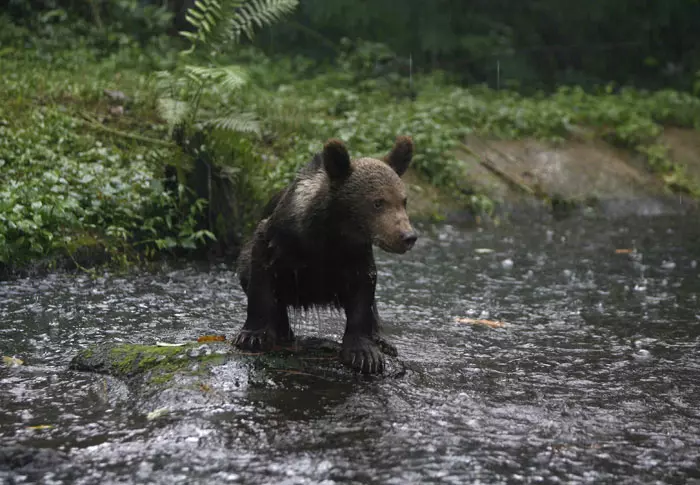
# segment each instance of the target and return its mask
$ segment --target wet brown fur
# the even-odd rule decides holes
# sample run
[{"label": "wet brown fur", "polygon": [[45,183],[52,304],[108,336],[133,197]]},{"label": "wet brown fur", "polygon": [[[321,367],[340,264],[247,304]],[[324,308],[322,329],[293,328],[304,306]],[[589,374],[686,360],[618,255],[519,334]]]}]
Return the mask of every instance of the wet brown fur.
[{"label": "wet brown fur", "polygon": [[369,158],[351,159],[344,144],[335,138],[327,141],[322,152],[303,168],[292,183],[273,197],[266,207],[253,236],[243,249],[238,264],[240,283],[248,297],[247,321],[236,339],[237,347],[250,350],[268,349],[277,342],[293,340],[287,314],[288,307],[308,309],[314,306],[334,306],[345,310],[347,321],[341,358],[345,363],[365,372],[380,372],[384,366],[379,347],[394,353],[396,351],[380,337],[380,322],[374,298],[376,275],[372,244],[390,252],[403,253],[412,247],[416,237],[406,212],[406,192],[401,177],[412,159],[413,145],[410,137],[398,137],[391,152],[381,160]]}]

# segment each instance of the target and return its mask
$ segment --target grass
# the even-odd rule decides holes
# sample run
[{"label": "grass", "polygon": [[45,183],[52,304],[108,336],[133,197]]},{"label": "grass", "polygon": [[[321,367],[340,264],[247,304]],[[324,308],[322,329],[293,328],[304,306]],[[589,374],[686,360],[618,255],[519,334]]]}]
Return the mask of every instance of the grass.
[{"label": "grass", "polygon": [[[122,263],[201,246],[211,239],[211,234],[197,225],[206,203],[189,196],[184,185],[168,191],[163,175],[165,164],[188,163],[192,157],[171,142],[167,126],[157,114],[158,97],[153,72],[172,68],[177,49],[161,39],[151,47],[124,40],[105,50],[87,37],[75,37],[70,45],[58,42],[55,35],[42,40],[0,16],[2,75],[0,79],[0,268],[17,268],[37,260],[73,256],[83,248],[95,248]],[[353,53],[334,66],[316,66],[304,59],[270,59],[248,48],[228,60],[247,67],[249,83],[243,90],[207,92],[201,109],[212,111],[234,108],[255,113],[260,125],[260,136],[252,133],[214,137],[209,147],[213,160],[231,167],[238,180],[254,187],[239,218],[250,222],[268,195],[291,180],[294,174],[330,136],[346,140],[353,156],[381,156],[388,151],[396,134],[410,134],[417,145],[413,166],[420,176],[445,193],[458,197],[463,168],[451,152],[467,133],[510,139],[533,137],[559,143],[568,139],[579,125],[587,127],[594,135],[646,157],[650,169],[659,173],[673,189],[699,196],[700,191],[671,160],[660,138],[664,125],[700,129],[700,98],[670,90],[651,93],[609,87],[592,94],[576,88],[563,88],[552,94],[525,98],[513,92],[456,86],[440,73],[415,76],[412,83],[394,73],[374,76]],[[474,207],[489,207],[488,194],[475,194],[463,202]],[[121,91],[127,98],[111,97],[105,90]]]}]

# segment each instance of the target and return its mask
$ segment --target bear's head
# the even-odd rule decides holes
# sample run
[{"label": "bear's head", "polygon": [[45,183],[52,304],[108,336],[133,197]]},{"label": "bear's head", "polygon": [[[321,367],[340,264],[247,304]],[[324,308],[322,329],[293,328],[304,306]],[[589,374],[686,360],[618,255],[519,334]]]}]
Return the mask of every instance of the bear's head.
[{"label": "bear's head", "polygon": [[399,136],[395,141],[393,148],[382,160],[371,158],[361,158],[352,160],[345,145],[340,140],[332,139],[327,141],[322,152],[323,167],[330,180],[333,204],[339,217],[343,235],[348,241],[362,242],[371,242],[387,252],[404,253],[412,248],[418,237],[410,222],[406,211],[407,197],[406,190],[401,178],[410,164],[413,152],[413,143],[409,136]]}]

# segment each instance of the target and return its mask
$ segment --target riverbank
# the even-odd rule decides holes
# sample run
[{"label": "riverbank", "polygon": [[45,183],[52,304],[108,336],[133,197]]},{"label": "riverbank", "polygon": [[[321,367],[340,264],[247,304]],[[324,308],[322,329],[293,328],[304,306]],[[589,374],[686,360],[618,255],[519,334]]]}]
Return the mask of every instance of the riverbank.
[{"label": "riverbank", "polygon": [[[327,137],[339,137],[348,143],[354,156],[383,156],[397,134],[411,134],[417,147],[412,170],[406,177],[411,197],[409,209],[415,220],[468,219],[477,225],[497,214],[502,220],[512,208],[526,205],[548,212],[579,207],[598,207],[607,200],[628,201],[633,213],[636,201],[679,200],[692,207],[700,194],[700,98],[672,91],[651,92],[606,88],[595,94],[568,87],[548,95],[525,98],[513,92],[458,86],[440,73],[407,77],[392,72],[379,74],[356,69],[352,51],[333,66],[320,66],[300,58],[269,59],[253,49],[243,49],[229,60],[247,71],[247,84],[233,93],[212,91],[202,106],[221,105],[250,115],[256,129],[221,136],[219,145],[207,149],[208,163],[224,167],[225,185],[237,200],[227,213],[236,220],[233,228],[218,225],[216,208],[183,176],[200,156],[174,143],[155,73],[172,70],[178,52],[171,44],[143,47],[133,43],[103,51],[90,43],[65,47],[30,41],[30,32],[3,20],[2,76],[0,90],[0,273],[7,275],[20,268],[40,264],[48,268],[63,261],[81,267],[104,261],[126,265],[172,256],[235,255],[236,244],[245,237],[267,197],[290,180],[297,168],[306,163]],[[211,250],[228,230],[228,248]]]}]

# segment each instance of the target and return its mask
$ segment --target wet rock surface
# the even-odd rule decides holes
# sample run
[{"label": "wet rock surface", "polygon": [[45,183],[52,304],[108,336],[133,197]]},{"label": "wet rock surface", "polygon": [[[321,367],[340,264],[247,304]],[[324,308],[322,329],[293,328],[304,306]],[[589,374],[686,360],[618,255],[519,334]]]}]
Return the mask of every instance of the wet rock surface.
[{"label": "wet rock surface", "polygon": [[[382,375],[364,376],[354,372],[339,361],[340,344],[333,340],[316,337],[300,337],[292,344],[266,352],[252,353],[239,351],[228,342],[186,343],[181,346],[167,346],[115,343],[104,343],[89,347],[74,357],[68,366],[72,370],[108,375],[125,383],[130,391],[129,406],[144,414],[158,410],[170,411],[185,406],[228,403],[227,391],[241,392],[251,388],[282,388],[289,384],[294,385],[294,380],[311,382],[318,380],[332,382],[368,379],[399,378],[407,372],[400,359],[385,355],[386,370]],[[113,399],[122,394],[122,388],[112,387],[113,396],[105,395],[105,399]]]}]

